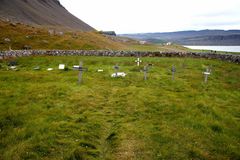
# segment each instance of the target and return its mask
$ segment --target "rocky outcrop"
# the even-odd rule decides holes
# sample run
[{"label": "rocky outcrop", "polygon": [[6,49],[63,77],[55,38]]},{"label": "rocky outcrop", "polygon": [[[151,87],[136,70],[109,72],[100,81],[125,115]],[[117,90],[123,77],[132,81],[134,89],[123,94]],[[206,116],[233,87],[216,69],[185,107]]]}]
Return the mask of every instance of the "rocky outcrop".
[{"label": "rocky outcrop", "polygon": [[44,55],[53,56],[100,56],[121,57],[135,57],[139,56],[144,57],[188,57],[197,58],[216,59],[226,61],[234,63],[240,63],[240,55],[226,54],[208,53],[204,53],[184,52],[149,52],[129,51],[102,51],[88,50],[90,51],[82,50],[16,50],[14,51],[0,51],[0,59],[4,59],[17,57],[32,56],[40,56]]}]

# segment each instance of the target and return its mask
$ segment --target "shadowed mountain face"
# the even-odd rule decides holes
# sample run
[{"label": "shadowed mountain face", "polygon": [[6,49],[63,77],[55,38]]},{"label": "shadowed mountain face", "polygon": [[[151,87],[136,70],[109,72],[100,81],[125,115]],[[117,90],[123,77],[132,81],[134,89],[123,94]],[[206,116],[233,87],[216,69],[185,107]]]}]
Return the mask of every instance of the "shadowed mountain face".
[{"label": "shadowed mountain face", "polygon": [[240,30],[230,30],[226,31],[222,30],[203,30],[199,31],[185,31],[175,32],[155,33],[131,34],[122,35],[124,36],[141,40],[145,40],[150,42],[157,43],[172,42],[184,45],[240,45]]},{"label": "shadowed mountain face", "polygon": [[92,31],[96,30],[70,13],[62,6],[58,0],[0,0],[0,18],[3,19],[9,19],[9,20],[23,23],[28,24],[38,25],[57,26],[80,30],[83,31]]}]

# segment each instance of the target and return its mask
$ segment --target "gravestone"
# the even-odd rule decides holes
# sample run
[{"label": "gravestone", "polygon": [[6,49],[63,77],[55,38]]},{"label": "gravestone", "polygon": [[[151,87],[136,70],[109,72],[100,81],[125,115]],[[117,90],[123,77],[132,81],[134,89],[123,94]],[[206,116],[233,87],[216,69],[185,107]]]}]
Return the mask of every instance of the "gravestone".
[{"label": "gravestone", "polygon": [[105,70],[101,69],[98,69],[97,72],[103,72]]},{"label": "gravestone", "polygon": [[41,67],[38,66],[34,67],[34,70],[40,70],[40,68]]},{"label": "gravestone", "polygon": [[17,62],[15,61],[10,61],[8,65],[11,70],[17,70]]},{"label": "gravestone", "polygon": [[127,74],[123,72],[116,72],[118,73],[114,73],[110,76],[114,78],[119,77],[125,77]]},{"label": "gravestone", "polygon": [[48,68],[47,71],[52,71],[54,69],[52,68]]},{"label": "gravestone", "polygon": [[203,71],[204,77],[204,82],[207,83],[208,77],[211,73],[211,71],[208,67],[204,73]]},{"label": "gravestone", "polygon": [[140,59],[138,56],[137,60],[134,61],[137,63],[137,66],[140,66],[140,63],[143,61],[141,60]]},{"label": "gravestone", "polygon": [[18,68],[15,66],[10,66],[11,71],[12,70],[16,70]]},{"label": "gravestone", "polygon": [[59,70],[64,70],[65,68],[65,64],[59,64]]},{"label": "gravestone", "polygon": [[172,80],[174,80],[174,78],[176,70],[175,66],[173,65],[171,69],[172,75]]},{"label": "gravestone", "polygon": [[48,30],[49,35],[51,36],[55,34],[55,31],[51,29],[52,30]]},{"label": "gravestone", "polygon": [[10,61],[8,65],[9,66],[16,66],[17,64],[17,62],[15,61]]}]

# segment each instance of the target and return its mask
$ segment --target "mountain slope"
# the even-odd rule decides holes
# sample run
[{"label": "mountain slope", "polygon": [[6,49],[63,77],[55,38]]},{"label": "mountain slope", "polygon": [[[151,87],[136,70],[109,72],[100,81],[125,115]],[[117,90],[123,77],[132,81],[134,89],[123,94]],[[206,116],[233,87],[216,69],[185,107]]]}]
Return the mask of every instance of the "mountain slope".
[{"label": "mountain slope", "polygon": [[51,26],[58,26],[63,27],[80,30],[81,31],[92,31],[96,30],[84,22],[74,16],[70,13],[62,6],[58,0],[0,0],[0,19],[6,19],[11,21],[20,22],[25,24]]},{"label": "mountain slope", "polygon": [[184,45],[240,45],[240,30],[230,30],[226,31],[222,30],[202,30],[200,31],[184,31],[176,32],[156,33],[152,33],[132,34],[128,34],[124,35],[124,36],[147,41],[156,43],[167,42],[169,41]]},{"label": "mountain slope", "polygon": [[154,44],[147,44],[141,45],[138,41],[127,38],[111,36],[104,35],[100,33],[95,31],[91,32],[84,32],[73,30],[65,30],[64,34],[55,34],[53,35],[49,34],[48,29],[44,27],[35,27],[23,24],[17,24],[15,25],[9,22],[5,22],[0,20],[0,50],[7,50],[11,49],[14,50],[18,50],[27,48],[32,49],[40,49],[49,50],[53,49],[70,50],[127,50],[150,51],[185,51],[186,48],[179,46],[175,45],[169,46],[161,46]]},{"label": "mountain slope", "polygon": [[63,35],[50,35],[47,28],[35,27],[29,26],[24,24],[20,24],[12,25],[12,23],[0,21],[0,50],[8,50],[10,46],[14,50],[18,50],[27,48],[23,46],[28,46],[32,49],[66,49],[70,50],[79,49],[87,50],[92,49],[110,49],[117,50],[125,47],[124,44],[118,43],[120,42],[115,42],[108,38],[96,32],[85,32],[77,31],[73,30],[65,31]]}]

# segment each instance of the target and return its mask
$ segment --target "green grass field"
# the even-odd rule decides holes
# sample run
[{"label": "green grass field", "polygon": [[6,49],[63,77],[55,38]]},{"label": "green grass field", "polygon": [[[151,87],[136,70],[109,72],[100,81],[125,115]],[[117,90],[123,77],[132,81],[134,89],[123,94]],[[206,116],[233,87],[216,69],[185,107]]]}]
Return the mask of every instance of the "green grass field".
[{"label": "green grass field", "polygon": [[[7,61],[0,61],[0,160],[38,160],[80,160],[84,159],[95,160],[176,160],[190,159],[199,160],[240,160],[240,65],[214,60],[183,58],[143,58],[143,65],[139,69],[133,61],[137,58],[85,57],[28,57],[16,59],[19,71],[7,70]],[[65,71],[57,70],[58,64],[63,63],[70,67],[81,60],[88,69],[83,75],[83,81],[82,85],[77,85],[78,72],[73,70]],[[113,67],[116,63],[120,66],[120,70],[129,74],[124,78],[113,79],[109,76],[114,72]],[[154,64],[149,72],[147,81],[143,81],[143,73],[139,71],[148,63]],[[202,73],[209,65],[213,68],[207,84],[203,83],[204,78]],[[177,69],[175,81],[171,81],[171,67],[174,63]],[[42,70],[36,71],[32,70],[36,66],[40,66]],[[95,71],[100,68],[105,69],[101,74]],[[54,67],[54,71],[45,71],[49,67]]]}]

